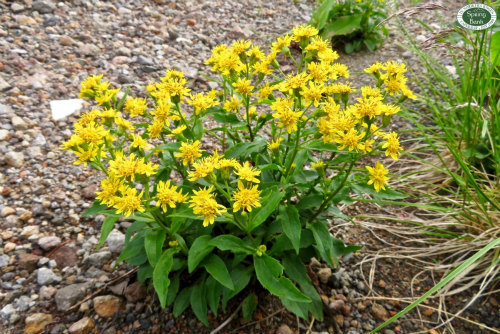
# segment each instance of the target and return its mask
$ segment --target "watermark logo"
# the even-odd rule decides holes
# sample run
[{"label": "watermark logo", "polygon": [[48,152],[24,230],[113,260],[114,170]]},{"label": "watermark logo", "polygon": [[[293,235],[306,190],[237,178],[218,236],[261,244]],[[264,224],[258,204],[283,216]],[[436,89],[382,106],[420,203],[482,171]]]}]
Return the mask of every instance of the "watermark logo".
[{"label": "watermark logo", "polygon": [[457,15],[457,19],[460,25],[466,29],[475,30],[484,30],[492,26],[496,20],[497,16],[493,8],[483,4],[469,4],[460,9]]}]

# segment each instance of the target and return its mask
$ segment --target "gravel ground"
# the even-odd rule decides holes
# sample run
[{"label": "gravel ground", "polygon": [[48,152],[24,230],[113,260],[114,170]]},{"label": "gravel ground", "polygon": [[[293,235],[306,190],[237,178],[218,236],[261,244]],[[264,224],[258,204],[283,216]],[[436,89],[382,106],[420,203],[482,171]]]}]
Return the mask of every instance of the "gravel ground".
[{"label": "gravel ground", "polygon": [[[80,82],[88,76],[101,73],[115,85],[128,86],[139,92],[146,83],[158,79],[166,68],[182,70],[193,83],[193,88],[203,90],[209,85],[200,74],[209,74],[204,62],[213,46],[244,38],[264,46],[275,37],[310,19],[312,1],[296,3],[290,0],[256,1],[221,0],[209,1],[117,1],[77,0],[62,2],[44,0],[0,1],[0,302],[0,332],[5,333],[178,333],[201,333],[209,331],[189,313],[173,320],[168,308],[162,311],[156,302],[125,265],[112,270],[113,262],[123,245],[124,232],[129,223],[123,221],[103,249],[95,250],[103,217],[83,219],[78,216],[92,203],[99,175],[90,169],[72,165],[73,155],[60,150],[59,145],[70,137],[74,115],[59,121],[52,120],[49,101],[77,98]],[[369,330],[399,309],[399,305],[374,303],[361,300],[367,291],[362,274],[355,264],[356,256],[343,258],[344,268],[333,270],[315,262],[311,265],[327,308],[326,322],[314,324],[313,332],[357,334]],[[292,333],[298,329],[295,318],[283,311],[275,299],[262,296],[261,320],[245,326],[237,317],[226,329],[242,333]],[[412,55],[397,44],[404,41],[393,30],[384,47],[373,53],[360,53],[340,58],[356,72],[373,62],[397,59],[412,62]],[[392,328],[384,333],[409,333],[420,326],[416,322],[413,328]],[[412,20],[409,25],[421,41],[428,37]],[[227,318],[228,314],[210,320],[214,328]],[[452,7],[453,16],[459,6],[453,1],[443,1]],[[336,234],[348,236],[350,230],[345,227]],[[70,308],[91,294],[92,297],[75,308]],[[432,14],[425,14],[432,23]],[[305,332],[306,328],[300,325],[299,330]]]}]

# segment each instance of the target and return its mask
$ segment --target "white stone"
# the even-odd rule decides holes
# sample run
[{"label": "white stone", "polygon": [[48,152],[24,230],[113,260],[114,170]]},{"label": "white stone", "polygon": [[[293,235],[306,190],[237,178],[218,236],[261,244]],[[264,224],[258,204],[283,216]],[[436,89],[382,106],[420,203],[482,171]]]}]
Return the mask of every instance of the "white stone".
[{"label": "white stone", "polygon": [[69,99],[67,100],[56,100],[50,101],[51,112],[53,119],[57,120],[61,120],[74,113],[78,111],[82,108],[83,99]]},{"label": "white stone", "polygon": [[115,230],[113,230],[109,235],[107,239],[107,243],[110,251],[114,253],[121,253],[124,247],[125,239],[125,235],[119,231]]}]

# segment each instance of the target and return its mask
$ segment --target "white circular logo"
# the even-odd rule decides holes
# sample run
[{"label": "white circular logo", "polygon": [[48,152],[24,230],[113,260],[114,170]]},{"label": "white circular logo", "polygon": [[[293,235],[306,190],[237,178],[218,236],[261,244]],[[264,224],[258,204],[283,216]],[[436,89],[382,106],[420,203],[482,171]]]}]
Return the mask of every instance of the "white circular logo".
[{"label": "white circular logo", "polygon": [[492,26],[496,20],[497,16],[495,10],[489,6],[482,4],[469,4],[460,9],[457,15],[457,19],[460,25],[466,29],[475,30],[483,30],[488,28]]}]

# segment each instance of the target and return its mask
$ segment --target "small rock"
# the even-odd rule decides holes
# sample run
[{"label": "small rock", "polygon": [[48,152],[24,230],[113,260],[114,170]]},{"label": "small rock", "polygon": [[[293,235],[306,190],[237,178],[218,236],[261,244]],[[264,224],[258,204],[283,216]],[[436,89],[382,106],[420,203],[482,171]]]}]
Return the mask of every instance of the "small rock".
[{"label": "small rock", "polygon": [[19,217],[20,220],[24,222],[29,220],[33,215],[31,211],[27,210],[28,211],[23,212]]},{"label": "small rock", "polygon": [[20,296],[19,298],[14,301],[15,306],[18,312],[25,312],[29,309],[30,305],[32,302],[30,298],[26,296]]},{"label": "small rock", "polygon": [[16,213],[16,210],[14,208],[10,207],[6,206],[8,207],[4,207],[1,211],[1,213],[2,217],[6,217],[10,215],[12,215]]},{"label": "small rock", "polygon": [[77,51],[80,55],[85,56],[97,56],[100,52],[100,48],[98,47],[94,44],[82,44],[78,49]]},{"label": "small rock", "polygon": [[109,250],[114,253],[121,253],[124,247],[125,239],[125,235],[119,231],[117,230],[113,230],[109,235],[106,241],[108,245]]},{"label": "small rock", "polygon": [[110,260],[112,256],[111,252],[107,251],[103,251],[101,252],[95,253],[90,255],[86,260],[87,262],[96,267],[101,267]]},{"label": "small rock", "polygon": [[335,300],[329,304],[329,308],[332,312],[337,313],[341,312],[342,308],[343,304],[344,306],[344,301],[342,300]]},{"label": "small rock", "polygon": [[86,293],[87,293],[88,285],[84,283],[79,284],[72,284],[60,289],[56,292],[55,299],[58,311],[66,311],[80,300],[85,297]]},{"label": "small rock", "polygon": [[344,324],[344,316],[341,314],[335,314],[334,317],[334,321],[342,328]]},{"label": "small rock", "polygon": [[21,238],[26,239],[34,235],[39,234],[39,226],[37,225],[28,225],[30,226],[25,226],[20,234]]},{"label": "small rock", "polygon": [[1,77],[3,76],[0,76],[0,91],[4,91],[10,89],[12,86]]},{"label": "small rock", "polygon": [[44,285],[48,285],[54,283],[59,283],[62,279],[61,277],[57,275],[50,269],[42,267],[37,270],[37,283],[42,286]]},{"label": "small rock", "polygon": [[11,8],[12,12],[17,13],[22,11],[26,8],[21,4],[17,3],[12,3]]},{"label": "small rock", "polygon": [[26,153],[27,153],[29,157],[33,159],[42,155],[42,152],[40,147],[38,146],[31,146],[26,149]]},{"label": "small rock", "polygon": [[41,257],[37,255],[29,253],[25,253],[20,255],[18,263],[20,268],[26,270],[31,273],[31,272],[35,270],[37,266],[37,264]]},{"label": "small rock", "polygon": [[39,333],[44,331],[46,325],[50,324],[52,321],[52,316],[49,314],[39,313],[35,313],[33,314],[28,316],[25,321],[26,324],[25,329],[25,333],[30,334],[34,334]]},{"label": "small rock", "polygon": [[290,328],[290,327],[285,324],[284,324],[280,326],[277,331],[276,334],[294,334],[294,333]]},{"label": "small rock", "polygon": [[4,319],[8,320],[13,313],[14,315],[16,311],[14,306],[11,304],[6,304],[0,311],[0,317]]},{"label": "small rock", "polygon": [[121,298],[111,295],[106,295],[104,296],[99,296],[94,298],[93,301],[94,310],[102,317],[111,317],[118,309],[121,303]]},{"label": "small rock", "polygon": [[58,268],[63,269],[61,268],[68,267],[73,267],[78,261],[78,257],[75,249],[67,246],[63,246],[58,249],[53,253],[51,257],[56,261]]},{"label": "small rock", "polygon": [[71,46],[76,44],[75,40],[68,36],[61,36],[60,40],[59,38],[59,43],[64,46]]},{"label": "small rock", "polygon": [[380,320],[385,321],[388,319],[388,311],[382,306],[376,303],[375,302],[372,306],[372,313],[376,318]]},{"label": "small rock", "polygon": [[61,239],[59,237],[55,236],[46,236],[44,237],[43,237],[38,240],[38,244],[43,250],[47,251],[52,249],[61,243]]},{"label": "small rock", "polygon": [[4,248],[4,252],[7,253],[11,252],[12,251],[16,248],[17,245],[16,244],[12,242],[9,242],[5,244]]},{"label": "small rock", "polygon": [[135,282],[125,288],[125,292],[124,295],[128,302],[135,303],[145,298],[146,294],[146,290],[144,286],[139,282]]},{"label": "small rock", "polygon": [[97,191],[99,187],[97,184],[94,184],[83,188],[82,192],[82,196],[87,199],[95,199],[96,195],[96,191]]},{"label": "small rock", "polygon": [[186,21],[185,21],[187,25],[191,26],[195,26],[197,24],[196,20],[192,19],[186,19]]},{"label": "small rock", "polygon": [[323,284],[327,284],[330,277],[331,277],[332,273],[332,272],[331,268],[323,268],[319,270],[317,274],[319,279]]},{"label": "small rock", "polygon": [[0,129],[0,141],[6,140],[9,135],[9,131],[5,129]]},{"label": "small rock", "polygon": [[386,283],[385,281],[381,279],[380,281],[379,279],[378,285],[380,288],[385,289],[386,287]]},{"label": "small rock", "polygon": [[115,294],[116,295],[123,295],[128,284],[128,280],[125,280],[121,282],[111,286],[109,286],[109,290]]},{"label": "small rock", "polygon": [[20,152],[10,151],[12,152],[8,152],[5,156],[5,161],[8,165],[12,167],[19,168],[24,164],[24,156],[22,152]]},{"label": "small rock", "polygon": [[58,290],[54,287],[50,286],[42,286],[40,289],[39,294],[41,299],[50,300]]},{"label": "small rock", "polygon": [[2,254],[4,255],[0,255],[0,268],[2,268],[8,266],[10,261],[10,257],[8,255]]},{"label": "small rock", "polygon": [[48,0],[36,0],[32,5],[32,9],[39,12],[43,14],[52,13],[56,8],[55,4]]},{"label": "small rock", "polygon": [[15,130],[25,130],[28,128],[28,124],[20,117],[19,116],[15,116],[11,118],[11,122]]},{"label": "small rock", "polygon": [[85,317],[72,324],[69,329],[68,328],[69,333],[76,334],[88,334],[92,332],[94,328],[94,322],[91,318],[87,317]]}]

